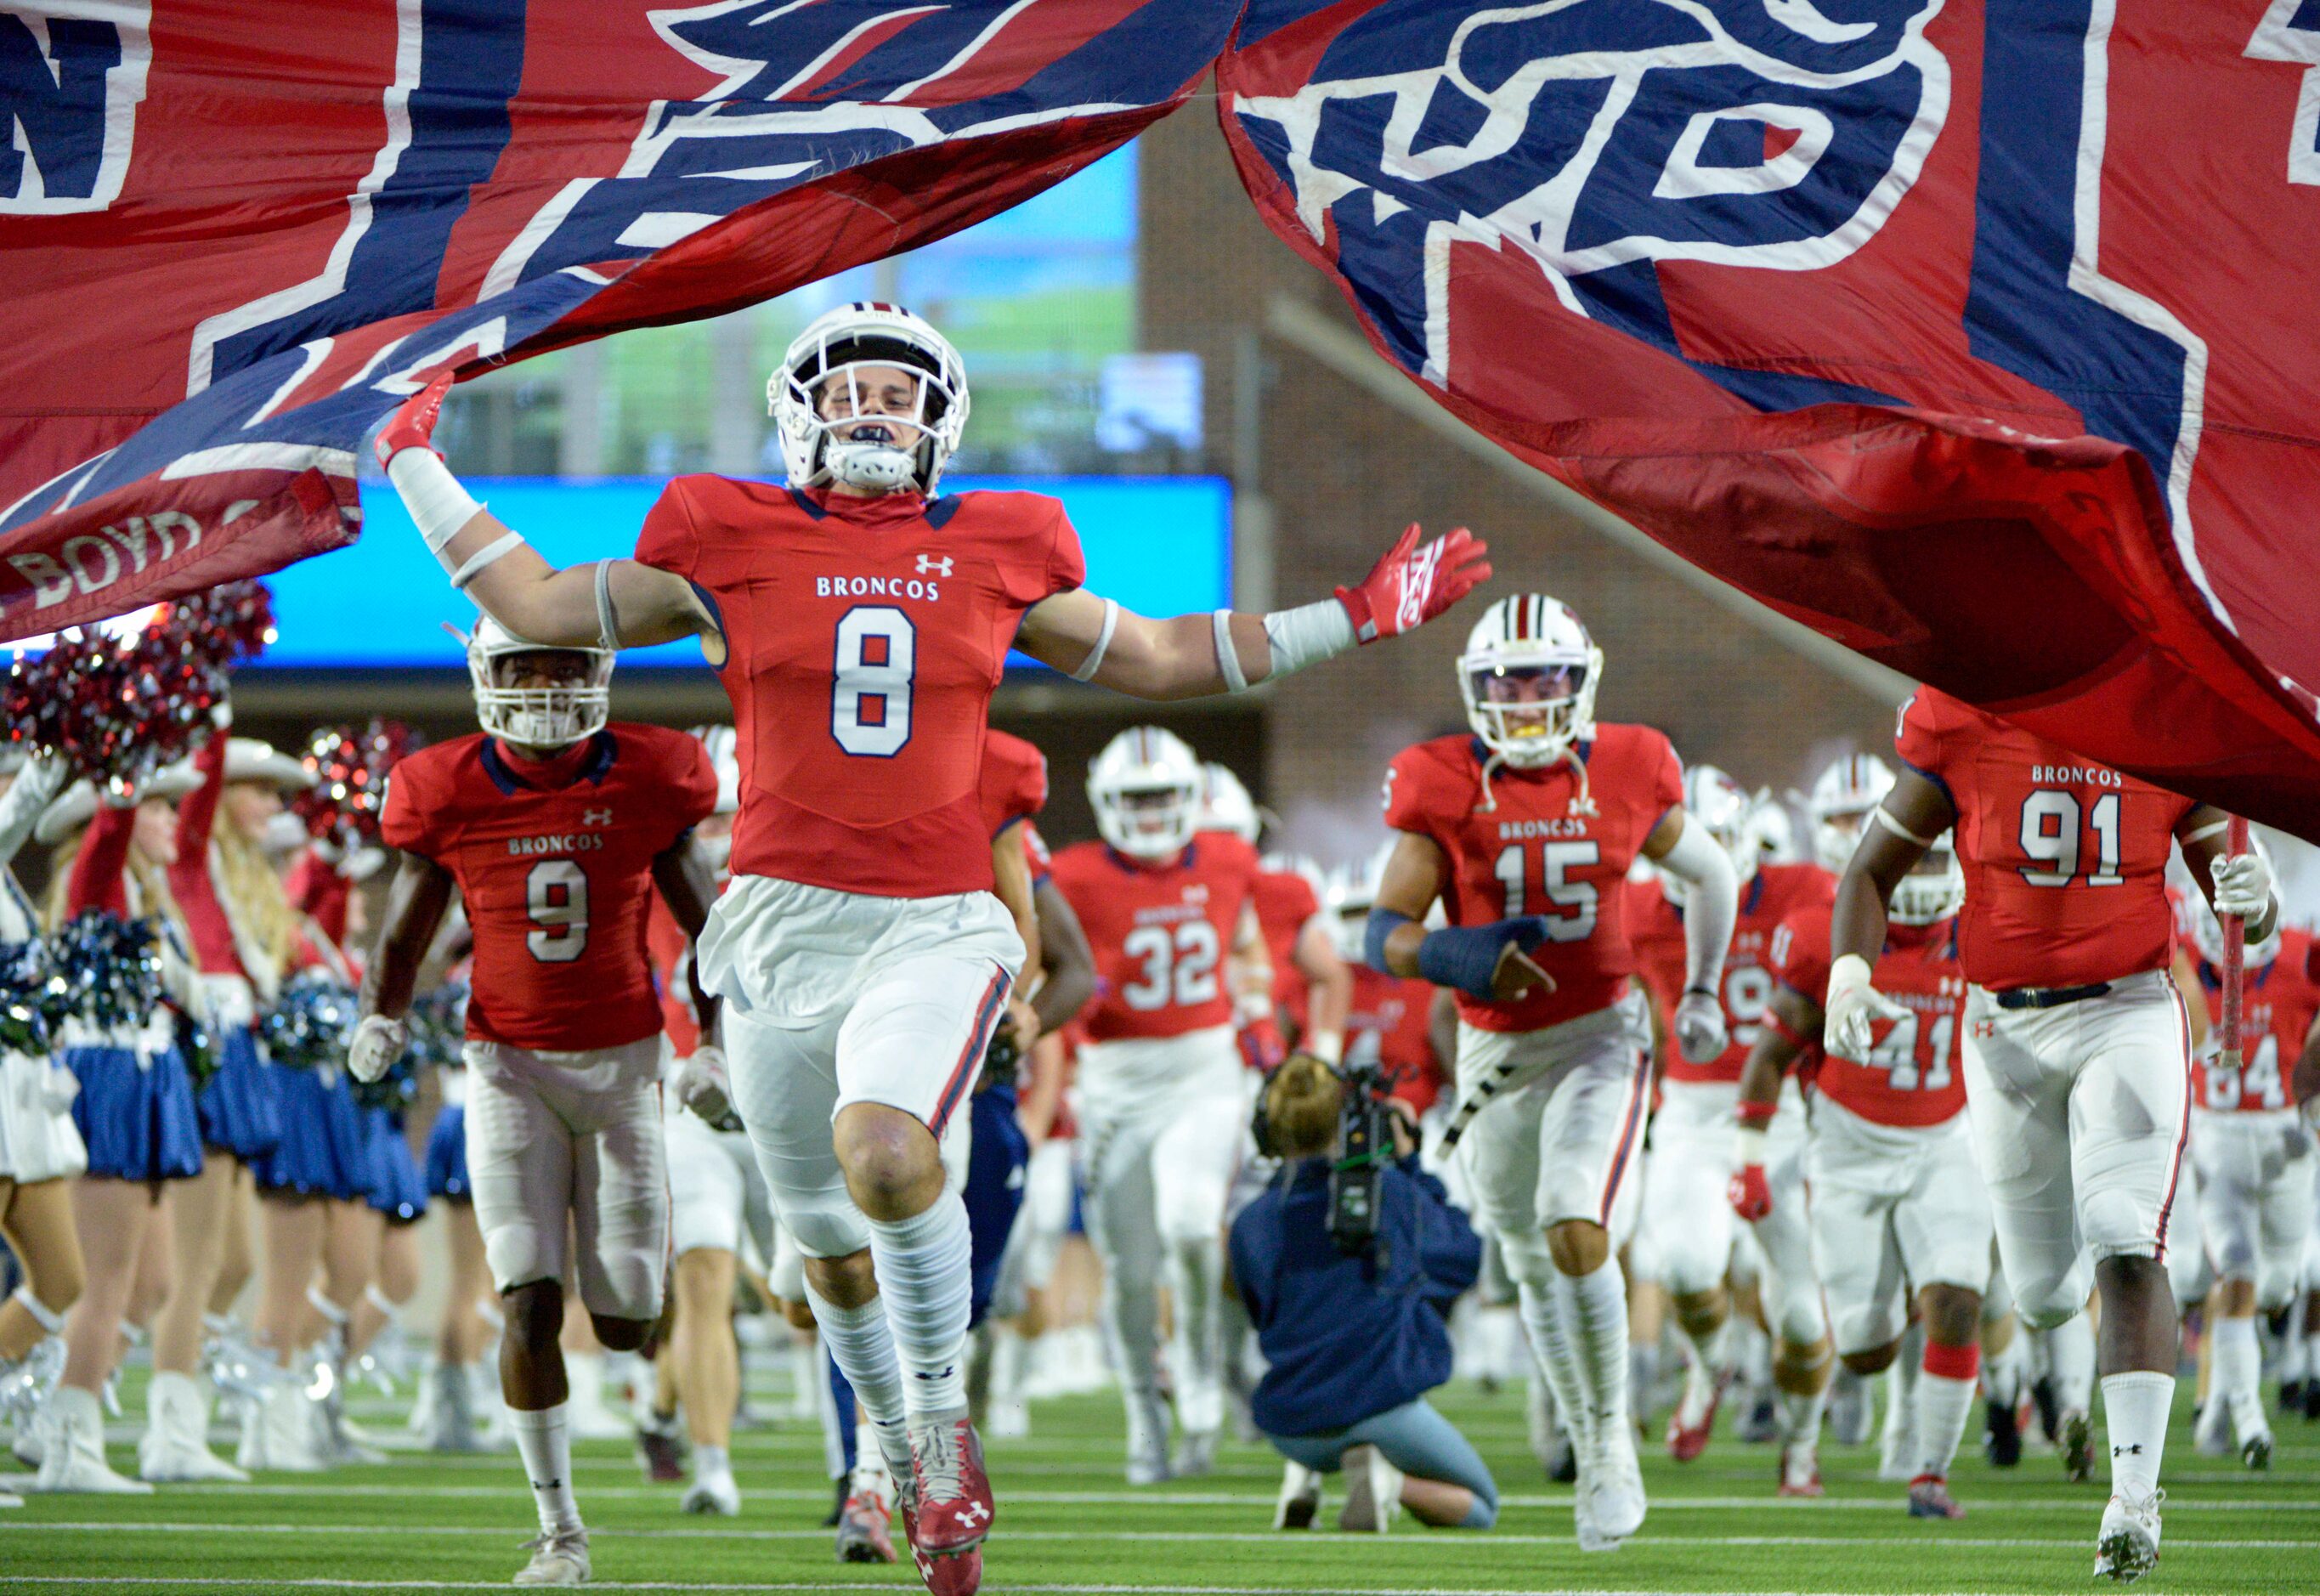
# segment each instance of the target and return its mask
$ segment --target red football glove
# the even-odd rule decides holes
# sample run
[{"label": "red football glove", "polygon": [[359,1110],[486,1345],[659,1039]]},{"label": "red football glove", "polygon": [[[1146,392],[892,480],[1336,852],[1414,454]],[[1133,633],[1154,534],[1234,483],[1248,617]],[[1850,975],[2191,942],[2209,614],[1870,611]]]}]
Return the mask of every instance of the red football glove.
[{"label": "red football glove", "polygon": [[1250,1021],[1237,1031],[1238,1044],[1246,1067],[1268,1075],[1284,1061],[1289,1052],[1285,1040],[1275,1020],[1269,1015]]},{"label": "red football glove", "polygon": [[1738,1218],[1753,1223],[1765,1219],[1772,1210],[1773,1202],[1764,1166],[1754,1163],[1742,1166],[1732,1177],[1727,1189],[1727,1199]]},{"label": "red football glove", "polygon": [[1421,527],[1413,522],[1361,584],[1336,589],[1335,595],[1346,609],[1361,644],[1407,632],[1444,612],[1493,574],[1487,559],[1487,544],[1462,527],[1420,547]]},{"label": "red football glove", "polygon": [[387,421],[375,439],[375,453],[382,467],[386,466],[396,453],[406,448],[430,448],[431,434],[439,420],[443,402],[455,378],[448,370],[436,376],[421,391],[404,402]]}]

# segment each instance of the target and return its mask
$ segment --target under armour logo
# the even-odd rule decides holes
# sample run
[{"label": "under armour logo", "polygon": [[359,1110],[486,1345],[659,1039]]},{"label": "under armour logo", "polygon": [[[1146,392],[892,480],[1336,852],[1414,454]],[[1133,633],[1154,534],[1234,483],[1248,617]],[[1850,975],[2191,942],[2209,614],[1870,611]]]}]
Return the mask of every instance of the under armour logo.
[{"label": "under armour logo", "polygon": [[2129,1455],[2140,1455],[2143,1449],[2142,1444],[2135,1443],[2123,1446],[2114,1445],[2111,1450],[2113,1458]]},{"label": "under armour logo", "polygon": [[607,807],[600,809],[589,809],[585,811],[582,817],[583,824],[593,827],[611,825],[615,815],[612,808]]},{"label": "under armour logo", "polygon": [[918,573],[922,576],[931,574],[947,578],[951,575],[953,562],[950,557],[935,558],[920,553],[916,557]]},{"label": "under armour logo", "polygon": [[991,1516],[990,1510],[978,1501],[970,1501],[958,1510],[956,1517],[961,1523],[974,1524],[988,1519]]},{"label": "under armour logo", "polygon": [[1971,1034],[1978,1039],[1994,1038],[1996,1030],[1995,1020],[1988,1019],[1975,1020],[1971,1029]]}]

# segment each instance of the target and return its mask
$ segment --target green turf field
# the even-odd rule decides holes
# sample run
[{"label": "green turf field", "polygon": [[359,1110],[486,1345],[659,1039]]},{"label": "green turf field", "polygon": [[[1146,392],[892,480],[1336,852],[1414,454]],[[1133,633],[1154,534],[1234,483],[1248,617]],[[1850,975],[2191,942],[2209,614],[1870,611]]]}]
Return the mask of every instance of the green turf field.
[{"label": "green turf field", "polygon": [[[1654,1500],[1645,1532],[1618,1553],[1581,1558],[1572,1538],[1569,1489],[1545,1484],[1526,1452],[1519,1394],[1490,1398],[1460,1385],[1443,1401],[1497,1471],[1507,1505],[1495,1532],[1427,1532],[1401,1520],[1387,1537],[1268,1530],[1278,1466],[1267,1452],[1228,1445],[1210,1478],[1131,1492],[1119,1477],[1118,1407],[1106,1396],[1038,1404],[1033,1439],[992,1445],[989,1459],[1001,1505],[984,1590],[1151,1593],[1563,1591],[2005,1592],[2088,1590],[2101,1488],[2066,1485],[2051,1454],[2032,1453],[2007,1476],[1969,1456],[1953,1483],[1970,1517],[1953,1525],[1910,1521],[1896,1488],[1875,1482],[1873,1449],[1825,1448],[1828,1499],[1812,1503],[1772,1498],[1773,1450],[1720,1439],[1702,1460],[1680,1468],[1649,1447],[1644,1464]],[[249,1487],[168,1487],[150,1498],[33,1498],[0,1516],[0,1591],[249,1591],[501,1588],[523,1560],[517,1544],[531,1532],[530,1502],[512,1458],[413,1455],[319,1479],[273,1475]],[[648,1486],[622,1445],[590,1444],[576,1466],[599,1585],[674,1591],[919,1590],[911,1567],[841,1568],[830,1554],[818,1433],[792,1421],[738,1437],[734,1465],[747,1500],[738,1520],[683,1518],[676,1486]],[[2147,1591],[2320,1591],[2320,1427],[2285,1420],[2273,1471],[2259,1476],[2191,1452],[2187,1410],[2170,1437],[2165,1542]],[[376,1432],[391,1428],[391,1409],[368,1402],[358,1412]],[[133,1447],[115,1446],[114,1465],[133,1467]]]}]

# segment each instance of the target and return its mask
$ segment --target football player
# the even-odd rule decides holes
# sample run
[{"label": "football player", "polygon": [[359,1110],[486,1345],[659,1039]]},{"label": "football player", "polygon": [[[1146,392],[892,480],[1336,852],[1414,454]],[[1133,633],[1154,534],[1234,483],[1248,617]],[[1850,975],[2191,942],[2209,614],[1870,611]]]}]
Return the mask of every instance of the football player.
[{"label": "football player", "polygon": [[[1281,1035],[1280,1021],[1287,1020],[1296,1047],[1336,1065],[1342,1054],[1352,977],[1324,919],[1314,868],[1285,855],[1261,855],[1255,907],[1267,953],[1271,980],[1268,987],[1252,991],[1242,1005],[1243,1052],[1261,1070],[1269,1070],[1285,1056],[1289,1041]],[[1259,846],[1264,821],[1243,783],[1228,766],[1211,760],[1207,765],[1201,830],[1228,830],[1254,848]],[[1260,1024],[1268,1028],[1253,1039],[1248,1031]]]},{"label": "football player", "polygon": [[[1753,795],[1717,766],[1702,764],[1685,773],[1686,812],[1727,854],[1739,884],[1737,918],[1718,990],[1729,1043],[1717,1058],[1697,1065],[1671,1049],[1660,1082],[1664,1099],[1653,1119],[1642,1220],[1672,1301],[1688,1362],[1684,1392],[1668,1419],[1667,1446],[1676,1461],[1695,1459],[1708,1443],[1719,1399],[1732,1374],[1732,1360],[1723,1347],[1730,1301],[1723,1283],[1736,1236],[1719,1195],[1732,1173],[1730,1129],[1742,1069],[1763,1030],[1775,985],[1769,949],[1776,929],[1791,914],[1829,902],[1834,882],[1815,865],[1766,863]],[[1793,1084],[1787,1099],[1799,1109],[1783,1124],[1768,1156],[1784,1202],[1754,1227],[1770,1265],[1770,1322],[1779,1337],[1774,1361],[1783,1496],[1819,1494],[1816,1447],[1833,1359],[1802,1211],[1804,1119]],[[1630,882],[1629,926],[1641,976],[1667,1016],[1681,999],[1686,960],[1682,882],[1665,878]]]},{"label": "football player", "polygon": [[657,886],[681,924],[696,931],[707,914],[706,885],[688,869],[689,834],[715,807],[717,775],[700,740],[665,728],[609,723],[610,651],[536,646],[485,616],[467,642],[480,732],[418,749],[394,766],[382,812],[382,839],[401,852],[377,950],[366,974],[348,1067],[359,1080],[377,1080],[406,1049],[412,987],[456,884],[475,937],[472,991],[467,1011],[467,1163],[476,1216],[504,1312],[501,1381],[541,1525],[518,1585],[575,1584],[589,1578],[588,1537],[574,1495],[562,1331],[565,1278],[573,1274],[599,1341],[616,1352],[638,1349],[660,1317],[670,1231],[660,1102],[662,1019],[646,946],[648,899]]},{"label": "football player", "polygon": [[790,480],[784,487],[697,475],[673,481],[647,519],[636,555],[557,571],[471,498],[426,444],[450,376],[439,376],[383,429],[376,449],[429,548],[484,608],[522,635],[562,646],[631,646],[698,636],[734,701],[743,782],[730,887],[719,900],[700,952],[706,984],[731,1002],[725,1037],[737,1098],[782,1219],[807,1258],[806,1286],[821,1336],[851,1383],[905,1492],[901,1506],[920,1573],[953,1596],[974,1590],[995,1507],[962,1391],[971,1256],[964,1206],[944,1180],[938,1138],[974,1077],[1025,951],[1010,916],[991,892],[991,855],[975,794],[983,724],[1010,645],[1074,676],[1153,699],[1237,692],[1432,619],[1489,576],[1484,546],[1461,529],[1422,547],[1413,526],[1361,583],[1317,603],[1270,614],[1143,619],[1086,590],[1078,537],[1056,500],[1023,493],[935,496],[970,411],[959,355],[930,324],[895,306],[856,304],[819,317],[792,344],[767,389]]},{"label": "football player", "polygon": [[1835,1351],[1856,1374],[1871,1376],[1894,1365],[1910,1317],[1905,1289],[1914,1287],[1926,1329],[1921,1374],[1914,1385],[1908,1510],[1913,1517],[1962,1518],[1945,1483],[1977,1388],[1984,1289],[1990,1272],[1992,1223],[1963,1115],[1965,1101],[1959,1056],[1965,982],[1957,962],[1954,918],[1964,886],[1949,839],[1942,838],[1895,886],[1884,948],[1871,972],[1877,989],[1906,1011],[1858,1057],[1826,1050],[1817,1071],[1804,1182],[1784,1191],[1769,1171],[1773,1128],[1803,1116],[1781,1083],[1795,1060],[1821,1043],[1829,956],[1830,908],[1820,903],[1794,911],[1775,930],[1768,962],[1780,980],[1738,1089],[1737,1170],[1729,1191],[1735,1211],[1760,1229],[1781,1210],[1809,1206],[1812,1256],[1833,1324]]},{"label": "football player", "polygon": [[1413,1126],[1435,1109],[1447,1083],[1432,1033],[1436,988],[1423,979],[1398,976],[1373,968],[1364,960],[1367,926],[1393,845],[1388,842],[1365,860],[1334,869],[1327,878],[1324,894],[1333,939],[1351,974],[1352,997],[1346,1016],[1345,1060],[1349,1066],[1374,1063],[1391,1084],[1391,1100],[1404,1106]]},{"label": "football player", "polygon": [[[1255,849],[1228,831],[1197,831],[1205,774],[1192,751],[1172,732],[1146,725],[1119,733],[1092,763],[1087,786],[1102,841],[1076,844],[1055,855],[1054,880],[1083,926],[1098,967],[1098,995],[1080,1018],[1087,1037],[1077,1063],[1090,1236],[1104,1263],[1103,1318],[1119,1367],[1128,1419],[1127,1478],[1134,1485],[1208,1472],[1224,1415],[1221,1303],[1224,1219],[1247,1109],[1225,960],[1264,973],[1268,964],[1253,901],[1259,867]],[[1174,1338],[1169,1364],[1181,1440],[1173,1461],[1157,1362],[1158,1288],[1164,1276],[1171,1288]]]},{"label": "football player", "polygon": [[1967,883],[1958,946],[1968,988],[1962,1058],[1970,1125],[1994,1212],[2002,1266],[2025,1323],[2061,1324],[2081,1311],[2091,1283],[2102,1301],[2098,1353],[2113,1490],[2098,1533],[2095,1573],[2129,1582],[2154,1565],[2161,1536],[2158,1483],[2178,1353],[2178,1323],[2165,1268],[2171,1211],[2189,1124],[2190,1030],[2182,999],[2169,974],[2174,931],[2163,880],[2172,842],[2218,913],[2243,916],[2244,933],[2260,943],[2277,923],[2269,868],[2258,853],[2224,856],[2227,816],[2076,754],[1929,687],[1903,707],[1896,743],[1906,769],[1880,804],[1837,889],[1825,1016],[1827,1050],[1861,1058],[1875,1045],[1871,1020],[1908,1013],[1873,985],[1895,888],[1936,838],[1953,827]]},{"label": "football player", "polygon": [[[2211,1388],[2194,1440],[2203,1455],[2228,1455],[2235,1446],[2248,1468],[2268,1467],[2272,1440],[2261,1394],[2261,1357],[2254,1317],[2293,1306],[2314,1206],[2315,1158],[2311,1136],[2302,1124],[2290,1090],[2296,1064],[2320,1047],[2320,992],[2309,966],[2315,941],[2302,931],[2277,927],[2245,948],[2243,1045],[2237,1068],[2229,1067],[2213,1040],[2194,1079],[2192,1155],[2198,1171],[2201,1232],[2216,1279],[2208,1320],[2213,1337]],[[2225,943],[2222,925],[2206,904],[2193,903],[2189,914],[2198,954],[2198,978],[2210,1014],[2219,1012]]]},{"label": "football player", "polygon": [[[1518,1287],[1522,1320],[1580,1452],[1576,1528],[1582,1550],[1613,1549],[1640,1527],[1646,1507],[1628,1411],[1626,1291],[1609,1231],[1619,1190],[1632,1179],[1650,1090],[1645,1000],[1632,989],[1625,877],[1639,853],[1686,883],[1686,969],[1672,1026],[1687,1057],[1704,1064],[1727,1045],[1719,983],[1737,895],[1731,862],[1705,829],[1687,825],[1678,760],[1665,736],[1648,728],[1594,722],[1603,657],[1574,613],[1556,600],[1534,594],[1498,601],[1473,627],[1456,670],[1473,735],[1437,738],[1397,755],[1385,782],[1385,818],[1398,838],[1368,925],[1367,962],[1393,975],[1419,976],[1458,993],[1457,1113],[1445,1136],[1463,1135],[1474,1197]],[[1429,932],[1423,921],[1439,898],[1450,924]]]}]

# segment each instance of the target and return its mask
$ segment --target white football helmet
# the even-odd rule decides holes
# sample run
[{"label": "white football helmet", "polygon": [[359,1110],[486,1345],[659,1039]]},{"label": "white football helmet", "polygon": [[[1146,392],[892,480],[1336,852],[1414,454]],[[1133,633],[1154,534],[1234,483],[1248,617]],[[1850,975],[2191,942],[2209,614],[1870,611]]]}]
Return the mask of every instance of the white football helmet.
[{"label": "white football helmet", "polygon": [[1801,857],[1795,835],[1792,820],[1787,806],[1766,791],[1756,795],[1751,819],[1757,836],[1763,861],[1767,863],[1786,864],[1799,862]]},{"label": "white football helmet", "polygon": [[1574,612],[1559,601],[1543,594],[1524,594],[1496,601],[1473,625],[1457,665],[1461,694],[1471,727],[1487,748],[1510,766],[1538,768],[1559,761],[1574,744],[1591,735],[1603,655]]},{"label": "white football helmet", "polygon": [[1255,847],[1263,829],[1263,817],[1246,787],[1228,767],[1213,760],[1204,763],[1204,789],[1198,830],[1229,831]]},{"label": "white football helmet", "polygon": [[[2193,886],[2181,894],[2189,920],[2190,935],[2203,959],[2219,970],[2224,961],[2225,946],[2222,924],[2204,894]],[[2243,967],[2253,971],[2270,964],[2276,958],[2281,948],[2280,918],[2276,915],[2273,931],[2261,942],[2246,942],[2243,952]],[[2270,860],[2269,850],[2252,839],[2250,845]]]},{"label": "white football helmet", "polygon": [[1109,742],[1092,763],[1086,788],[1101,834],[1112,848],[1129,857],[1155,860],[1171,857],[1191,842],[1199,826],[1206,776],[1200,760],[1180,738],[1160,727],[1140,726],[1123,730]]},{"label": "white football helmet", "polygon": [[718,789],[713,813],[725,816],[738,812],[739,775],[735,727],[720,723],[707,723],[691,728],[691,734],[703,744],[717,776]]},{"label": "white football helmet", "polygon": [[1823,868],[1841,875],[1852,857],[1869,814],[1895,784],[1894,771],[1882,759],[1872,754],[1853,754],[1839,759],[1823,771],[1804,800],[1811,819],[1814,857]]},{"label": "white football helmet", "polygon": [[1953,834],[1944,830],[1895,886],[1888,911],[1892,922],[1915,927],[1929,925],[1957,913],[1963,904],[1966,884],[1954,849]]},{"label": "white football helmet", "polygon": [[[558,749],[594,735],[608,723],[610,715],[609,685],[616,658],[613,651],[600,647],[540,645],[517,637],[488,615],[483,615],[465,641],[478,721],[487,733],[521,747]],[[503,663],[521,655],[544,652],[584,657],[587,667],[584,679],[569,686],[524,688],[504,685],[499,678]]]},{"label": "white football helmet", "polygon": [[[954,346],[928,322],[900,306],[858,301],[818,317],[793,341],[767,385],[768,412],[775,420],[789,480],[793,486],[821,486],[834,482],[865,493],[891,493],[914,488],[931,496],[962,435],[970,406],[962,359]],[[863,415],[857,373],[870,367],[904,367],[918,374],[917,394],[909,413],[882,418],[887,424],[840,436],[834,431]],[[818,400],[831,383],[844,384],[853,399],[838,417],[824,417]]]},{"label": "white football helmet", "polygon": [[[1701,826],[1730,858],[1738,883],[1744,886],[1753,878],[1763,858],[1758,830],[1754,822],[1756,798],[1721,768],[1706,763],[1692,766],[1683,773],[1684,807],[1692,823]],[[1679,901],[1686,886],[1663,871],[1663,885],[1671,901]]]},{"label": "white football helmet", "polygon": [[1368,916],[1375,902],[1394,844],[1388,839],[1363,861],[1339,866],[1328,871],[1321,897],[1339,957],[1352,965],[1365,963]]}]

